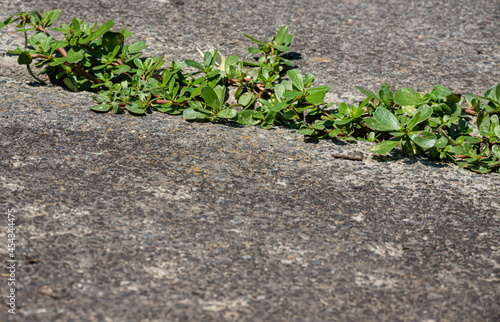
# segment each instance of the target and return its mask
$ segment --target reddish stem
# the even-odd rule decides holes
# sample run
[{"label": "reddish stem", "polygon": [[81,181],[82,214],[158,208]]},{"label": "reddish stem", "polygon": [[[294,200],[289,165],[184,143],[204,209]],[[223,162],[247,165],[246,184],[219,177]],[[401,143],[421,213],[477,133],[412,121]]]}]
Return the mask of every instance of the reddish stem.
[{"label": "reddish stem", "polygon": [[464,112],[470,115],[476,116],[479,114],[475,111],[470,109],[465,109]]}]

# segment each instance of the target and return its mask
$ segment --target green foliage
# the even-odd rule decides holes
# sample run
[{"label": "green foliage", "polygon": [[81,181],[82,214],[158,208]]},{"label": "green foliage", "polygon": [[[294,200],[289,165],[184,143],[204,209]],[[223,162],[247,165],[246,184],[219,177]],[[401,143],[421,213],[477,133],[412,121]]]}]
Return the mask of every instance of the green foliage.
[{"label": "green foliage", "polygon": [[260,55],[254,62],[243,61],[234,55],[226,57],[217,50],[199,51],[203,60],[172,61],[168,67],[163,57],[141,57],[146,44],[141,41],[127,45],[126,40],[132,35],[128,30],[112,31],[115,22],[110,20],[101,25],[88,23],[77,18],[52,30],[63,33],[64,39],[54,39],[49,30],[61,14],[61,10],[51,10],[42,15],[36,12],[23,12],[12,16],[0,23],[0,28],[17,22],[17,31],[24,33],[25,46],[8,52],[19,55],[18,64],[26,66],[30,74],[41,83],[30,67],[32,63],[73,91],[83,90],[94,91],[97,104],[91,107],[92,111],[120,113],[126,111],[135,115],[144,115],[152,110],[181,116],[188,121],[205,122],[234,122],[244,125],[258,125],[267,129],[277,126],[285,126],[300,130],[301,134],[317,139],[333,137],[351,142],[362,140],[378,143],[368,149],[374,153],[388,153],[399,146],[405,154],[424,155],[435,159],[455,162],[460,166],[482,173],[500,170],[500,84],[489,89],[481,96],[468,93],[462,96],[438,84],[428,93],[422,94],[409,87],[394,91],[385,82],[377,92],[357,87],[366,97],[362,102],[352,105],[342,103],[335,107],[325,102],[326,93],[331,89],[327,86],[313,87],[314,78],[312,74],[302,74],[290,60],[284,58],[282,54],[289,51],[293,38],[285,25],[267,42],[243,34],[258,46],[248,48],[249,53]]}]

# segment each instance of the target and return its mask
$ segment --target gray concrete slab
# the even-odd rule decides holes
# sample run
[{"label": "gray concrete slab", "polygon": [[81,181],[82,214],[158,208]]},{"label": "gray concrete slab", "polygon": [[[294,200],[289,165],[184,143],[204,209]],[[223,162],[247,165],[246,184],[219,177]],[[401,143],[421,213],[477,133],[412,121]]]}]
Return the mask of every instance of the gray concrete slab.
[{"label": "gray concrete slab", "polygon": [[[157,112],[144,117],[90,113],[91,93],[70,93],[58,87],[36,85],[5,51],[23,43],[21,37],[9,29],[0,31],[0,196],[2,216],[0,255],[7,266],[8,213],[15,214],[16,234],[16,315],[9,314],[7,305],[0,310],[0,320],[20,321],[386,321],[496,321],[500,318],[499,295],[499,263],[500,179],[498,174],[480,175],[456,167],[417,158],[374,158],[365,150],[370,144],[343,145],[335,142],[305,143],[300,135],[292,130],[190,123]],[[171,59],[197,59],[197,49],[219,48],[223,53],[245,56],[249,42],[241,32],[266,38],[284,23],[297,38],[292,49],[303,57],[296,62],[302,70],[316,74],[317,83],[332,86],[331,102],[358,100],[355,85],[375,89],[383,82],[425,91],[440,83],[458,92],[482,93],[500,80],[499,1],[490,1],[286,1],[120,1],[11,1],[0,4],[1,18],[21,11],[63,9],[62,23],[74,17],[101,22],[112,19],[148,43],[147,55],[165,54]],[[332,153],[365,154],[362,162],[331,158]],[[10,270],[3,270],[0,289],[6,303]]]}]

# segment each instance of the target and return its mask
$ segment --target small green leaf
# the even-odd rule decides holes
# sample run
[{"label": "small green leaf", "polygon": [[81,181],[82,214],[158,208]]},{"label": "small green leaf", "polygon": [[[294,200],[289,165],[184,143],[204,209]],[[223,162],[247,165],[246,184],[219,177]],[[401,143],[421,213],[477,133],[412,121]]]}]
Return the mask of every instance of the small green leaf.
[{"label": "small green leaf", "polygon": [[402,106],[411,105],[416,105],[420,104],[424,102],[424,100],[420,95],[420,94],[415,92],[412,88],[406,87],[407,88],[402,88],[396,92],[394,94],[394,100],[397,104]]},{"label": "small green leaf", "polygon": [[281,102],[284,98],[283,94],[285,93],[285,86],[282,84],[276,84],[274,89],[274,93],[277,100]]},{"label": "small green leaf", "polygon": [[206,114],[198,111],[192,108],[189,108],[183,111],[183,118],[188,121],[203,121],[205,120],[210,116]]},{"label": "small green leaf", "polygon": [[496,158],[500,159],[500,146],[496,145],[492,146],[491,150],[495,156]]},{"label": "small green leaf", "polygon": [[311,128],[303,128],[305,129],[301,129],[300,132],[301,135],[312,135],[316,132],[315,129]]},{"label": "small green leaf", "polygon": [[76,83],[76,82],[68,77],[67,77],[63,79],[63,83],[65,84],[68,89],[75,92],[78,91],[78,87]]},{"label": "small green leaf", "polygon": [[108,112],[111,108],[112,106],[109,104],[100,104],[98,105],[90,106],[91,110],[98,112]]},{"label": "small green leaf", "polygon": [[199,69],[204,69],[204,66],[197,62],[193,60],[186,60],[184,61],[188,66],[193,67]]},{"label": "small green leaf", "polygon": [[400,142],[400,139],[395,140],[391,139],[391,140],[384,141],[380,143],[369,148],[368,147],[368,151],[369,151],[376,154],[384,154],[389,152],[395,148]]},{"label": "small green leaf", "polygon": [[379,91],[379,95],[380,99],[384,104],[387,107],[391,107],[393,104],[394,98],[394,94],[392,90],[390,85],[386,83],[382,83],[381,86],[381,90]]},{"label": "small green leaf", "polygon": [[81,49],[77,51],[73,48],[69,48],[71,49],[67,52],[66,61],[66,62],[70,63],[74,63],[79,61],[83,59],[84,55],[84,51],[85,50]]},{"label": "small green leaf", "polygon": [[324,124],[325,123],[315,123],[311,126],[316,130],[324,130],[326,128]]},{"label": "small green leaf", "polygon": [[231,119],[236,117],[237,116],[237,112],[235,109],[231,108],[227,109],[224,109],[218,112],[217,115],[218,117],[222,118]]},{"label": "small green leaf", "polygon": [[131,69],[129,65],[118,65],[113,67],[112,70],[114,74],[120,74],[128,72]]},{"label": "small green leaf", "polygon": [[[260,53],[260,49],[252,47],[249,47],[248,50],[248,52],[254,54],[258,54]],[[247,62],[247,65],[250,65],[255,67],[259,65],[251,62]]]},{"label": "small green leaf", "polygon": [[301,72],[297,69],[292,69],[288,71],[287,70],[287,75],[290,79],[297,90],[302,92],[303,90],[304,92],[304,83],[303,78]]},{"label": "small green leaf", "polygon": [[11,16],[6,19],[2,22],[0,22],[0,29],[10,24],[13,20],[18,20],[13,18],[18,15],[12,15],[14,16]]},{"label": "small green leaf", "polygon": [[493,130],[494,133],[496,137],[500,139],[500,125],[497,125]]},{"label": "small green leaf", "polygon": [[479,137],[475,137],[467,136],[465,137],[465,141],[469,143],[474,144],[482,143],[483,141],[483,139]]},{"label": "small green leaf", "polygon": [[439,148],[445,148],[448,144],[448,139],[444,136],[440,136],[436,141],[434,144],[434,147]]},{"label": "small green leaf", "polygon": [[[107,38],[106,33],[109,30],[114,26],[114,21],[112,20],[108,20],[102,25],[94,32],[90,33],[87,37],[80,39],[79,43],[81,44],[85,44],[90,42],[98,38],[102,35],[104,35],[103,38],[103,46],[107,46],[108,45],[104,45],[104,39]],[[118,45],[122,46],[124,42],[122,40],[121,44],[117,44],[113,45],[111,49],[108,50],[108,47],[105,47],[107,51],[111,51]],[[114,34],[121,34],[123,38],[123,34],[119,33],[112,33]],[[118,36],[114,35],[113,37],[117,37]]]},{"label": "small green leaf", "polygon": [[210,86],[206,86],[201,89],[201,95],[204,100],[207,104],[208,106],[217,111],[221,108],[222,104],[213,88],[210,87]]},{"label": "small green leaf", "polygon": [[238,103],[244,106],[247,106],[254,98],[254,93],[252,92],[247,92],[243,94],[242,94],[238,100]]},{"label": "small green leaf", "polygon": [[356,86],[356,90],[357,89],[362,93],[368,97],[373,97],[375,99],[380,100],[379,96],[375,93],[364,88],[360,86]]},{"label": "small green leaf", "polygon": [[244,111],[239,111],[237,117],[237,122],[244,125],[256,125],[260,123],[264,118],[262,114],[262,113],[259,112],[254,110],[242,110]]},{"label": "small green leaf", "polygon": [[276,42],[281,43],[279,44],[285,43],[287,42],[287,38],[289,30],[290,29],[286,26],[281,26],[276,35]]},{"label": "small green leaf", "polygon": [[449,89],[441,85],[435,85],[431,93],[432,96],[435,101],[441,101],[445,100],[448,95],[452,94],[452,91]]},{"label": "small green leaf", "polygon": [[131,54],[140,52],[146,48],[148,47],[144,41],[139,41],[134,43],[129,46],[128,47],[128,52]]},{"label": "small green leaf", "polygon": [[58,19],[61,14],[62,11],[58,9],[54,9],[56,10],[50,10],[44,13],[43,19],[42,20],[44,24],[44,28],[48,28],[49,27]]},{"label": "small green leaf", "polygon": [[116,46],[122,47],[124,44],[124,37],[122,33],[118,32],[113,32],[107,31],[109,32],[105,32],[102,38],[102,45],[105,51],[109,52],[113,52]]},{"label": "small green leaf", "polygon": [[413,132],[410,132],[409,135],[410,139],[416,144],[425,149],[429,149],[429,148],[433,147],[436,142],[437,138],[435,134],[431,132],[427,131],[417,131]]},{"label": "small green leaf", "polygon": [[239,60],[239,57],[236,55],[229,55],[225,60],[224,65],[224,69],[226,73],[230,73],[229,72],[230,67],[235,65]]},{"label": "small green leaf", "polygon": [[18,64],[23,65],[27,65],[31,64],[32,60],[31,54],[28,52],[22,52],[19,56],[17,60]]},{"label": "small green leaf", "polygon": [[281,102],[279,103],[272,103],[270,106],[270,110],[274,112],[279,112],[286,108],[288,106],[288,102]]},{"label": "small green leaf", "polygon": [[397,131],[401,129],[401,125],[396,117],[387,109],[383,107],[379,107],[381,108],[376,109],[372,117],[367,118],[365,121],[366,125],[372,129],[382,131]]},{"label": "small green leaf", "polygon": [[244,36],[253,41],[263,45],[267,45],[267,43],[261,41],[256,39],[253,37],[243,33]]},{"label": "small green leaf", "polygon": [[[495,102],[497,105],[500,104],[500,84],[497,85],[492,87],[486,91],[484,96],[490,100],[491,101]],[[500,108],[500,106],[497,106],[497,108]]]},{"label": "small green leaf", "polygon": [[312,93],[307,96],[306,97],[306,101],[314,105],[320,105],[324,103],[324,99],[326,94],[326,92],[322,91],[318,91]]},{"label": "small green leaf", "polygon": [[411,130],[418,124],[425,121],[426,120],[431,116],[433,112],[433,108],[428,105],[421,105],[417,110],[417,111],[407,124],[407,129]]},{"label": "small green leaf", "polygon": [[134,102],[127,104],[126,107],[127,110],[132,113],[135,114],[141,115],[146,113],[146,111],[139,106],[138,103]]},{"label": "small green leaf", "polygon": [[284,46],[275,44],[271,46],[281,52],[284,52],[289,51],[289,47],[288,46]]},{"label": "small green leaf", "polygon": [[287,91],[282,94],[283,97],[287,99],[295,99],[303,95],[303,93],[299,91]]},{"label": "small green leaf", "polygon": [[52,37],[48,36],[44,33],[38,33],[31,36],[28,41],[35,49],[40,50],[40,48],[42,52],[48,52],[50,49],[51,45]]}]

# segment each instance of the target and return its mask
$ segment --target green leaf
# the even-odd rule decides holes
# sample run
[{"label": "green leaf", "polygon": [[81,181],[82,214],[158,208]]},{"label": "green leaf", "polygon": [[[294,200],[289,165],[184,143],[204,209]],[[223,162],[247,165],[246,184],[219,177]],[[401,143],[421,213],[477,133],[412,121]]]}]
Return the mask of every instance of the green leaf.
[{"label": "green leaf", "polygon": [[483,111],[481,111],[478,116],[476,120],[476,123],[478,127],[478,129],[481,135],[485,136],[489,136],[491,121],[490,123],[490,118],[489,114]]},{"label": "green leaf", "polygon": [[75,81],[68,77],[67,77],[63,79],[63,83],[65,84],[68,89],[75,92],[78,91],[78,85]]},{"label": "green leaf", "polygon": [[415,131],[409,133],[409,136],[411,140],[421,147],[425,149],[429,149],[429,148],[433,147],[437,140],[437,138],[435,134],[431,132],[427,131]]},{"label": "green leaf", "polygon": [[466,136],[465,139],[465,141],[469,143],[474,144],[482,143],[483,141],[483,139],[479,137]]},{"label": "green leaf", "polygon": [[445,148],[448,144],[449,143],[448,139],[444,136],[439,136],[441,137],[437,138],[436,142],[434,143],[434,147],[439,148]]},{"label": "green leaf", "polygon": [[303,92],[304,90],[304,83],[303,78],[301,72],[297,69],[292,69],[286,72],[287,75],[290,79],[297,90]]},{"label": "green leaf", "polygon": [[220,109],[224,105],[226,93],[226,87],[221,85],[219,85],[212,89],[214,90],[216,94],[220,104],[218,107]]},{"label": "green leaf", "polygon": [[209,115],[198,111],[192,108],[188,108],[183,111],[183,118],[188,121],[203,121],[207,119],[208,119]]},{"label": "green leaf", "polygon": [[316,131],[315,129],[311,128],[303,128],[305,129],[301,129],[299,133],[302,135],[313,135]]},{"label": "green leaf", "polygon": [[93,39],[96,39],[102,35],[103,35],[114,26],[114,22],[113,20],[109,20],[104,23],[104,24],[100,26],[98,30],[93,33]]},{"label": "green leaf", "polygon": [[276,111],[269,111],[271,112],[267,113],[264,119],[261,124],[261,127],[265,129],[271,129],[273,126],[275,122],[277,113]]},{"label": "green leaf", "polygon": [[[108,20],[102,25],[94,32],[90,33],[87,37],[80,39],[79,43],[81,44],[85,44],[91,42],[91,41],[96,39],[103,35],[103,46],[107,46],[108,45],[104,45],[104,39],[108,37],[106,37],[106,32],[111,29],[114,25],[114,21],[112,20]],[[122,41],[121,44],[114,44],[110,50],[106,47],[105,47],[107,51],[111,51],[118,45],[123,46],[124,41]],[[110,34],[119,34],[121,35],[123,40],[124,40],[124,35],[118,32],[114,33],[110,32]],[[112,36],[115,37],[119,37],[116,35]]]},{"label": "green leaf", "polygon": [[289,51],[290,48],[288,46],[284,46],[275,44],[271,46],[281,52],[284,52]]},{"label": "green leaf", "polygon": [[256,125],[260,123],[264,118],[262,114],[262,113],[259,112],[254,110],[242,110],[244,111],[239,111],[237,117],[237,122],[244,125]]},{"label": "green leaf", "polygon": [[204,69],[204,66],[197,62],[193,60],[186,60],[184,61],[188,66],[196,68],[202,70],[200,69]]},{"label": "green leaf", "polygon": [[431,93],[432,98],[436,101],[441,101],[445,100],[447,96],[448,96],[453,93],[452,92],[451,90],[441,85],[435,85]]},{"label": "green leaf", "polygon": [[51,46],[50,44],[52,40],[52,37],[48,36],[44,33],[38,33],[31,36],[28,41],[34,48],[38,50],[42,49],[42,53],[43,51],[44,53],[49,51]]},{"label": "green leaf", "polygon": [[496,137],[500,139],[500,125],[497,125],[493,130],[494,133]]},{"label": "green leaf", "polygon": [[287,42],[287,37],[289,30],[290,29],[286,26],[281,26],[276,35],[276,42],[282,44]]},{"label": "green leaf", "polygon": [[412,88],[409,87],[403,88],[394,93],[394,100],[397,104],[402,106],[411,105],[416,105],[420,104],[425,101],[424,100],[420,95],[420,94],[415,92]]},{"label": "green leaf", "polygon": [[238,100],[238,103],[246,107],[254,98],[254,93],[252,92],[247,92],[243,94],[242,94]]},{"label": "green leaf", "polygon": [[95,105],[90,107],[91,110],[98,112],[108,112],[111,108],[112,106],[109,104],[98,104],[100,105]]},{"label": "green leaf", "polygon": [[84,55],[84,50],[82,49],[76,51],[73,46],[67,53],[67,55],[65,59],[66,62],[73,63],[77,62],[83,59]]},{"label": "green leaf", "polygon": [[222,104],[222,103],[219,99],[216,92],[215,93],[214,89],[209,86],[206,86],[201,89],[201,95],[204,100],[208,106],[217,111],[221,108]]},{"label": "green leaf", "polygon": [[411,130],[418,124],[425,121],[426,120],[431,116],[433,112],[433,108],[428,105],[421,105],[417,110],[417,111],[407,124],[407,129]]},{"label": "green leaf", "polygon": [[128,72],[131,69],[129,65],[117,65],[119,66],[115,66],[112,68],[112,72],[115,74],[120,74]]},{"label": "green leaf", "polygon": [[62,64],[66,62],[66,58],[64,57],[58,57],[60,58],[56,58],[48,65],[52,66],[56,66]]},{"label": "green leaf", "polygon": [[204,67],[206,68],[213,67],[216,59],[217,54],[217,50],[212,50],[205,52],[203,58],[204,56]]},{"label": "green leaf", "polygon": [[[497,105],[500,104],[500,84],[497,85],[492,87],[486,91],[484,96],[495,102]],[[500,106],[496,106],[499,108],[500,108]]]},{"label": "green leaf", "polygon": [[148,47],[144,41],[139,41],[132,44],[128,47],[128,52],[131,54],[140,52],[146,48]]},{"label": "green leaf", "polygon": [[500,146],[496,145],[494,145],[491,149],[491,150],[495,156],[496,158],[500,159]]},{"label": "green leaf", "polygon": [[281,102],[279,103],[272,103],[270,106],[270,110],[274,112],[279,112],[286,108],[288,106],[288,102]]},{"label": "green leaf", "polygon": [[394,94],[391,89],[391,87],[390,85],[386,83],[382,83],[381,86],[381,90],[379,91],[379,95],[380,99],[384,104],[385,106],[390,107],[393,105],[394,95]]},{"label": "green leaf", "polygon": [[380,143],[369,148],[368,147],[368,151],[369,151],[376,154],[384,154],[389,152],[395,148],[400,142],[400,138],[396,140],[392,139],[390,140],[384,141]]},{"label": "green leaf", "polygon": [[44,28],[48,28],[49,27],[58,19],[61,14],[61,10],[57,9],[53,10],[50,10],[44,13],[42,20],[44,23]]},{"label": "green leaf", "polygon": [[[249,47],[248,50],[249,53],[255,54],[259,54],[261,52],[260,49],[252,47]],[[246,65],[257,67],[258,65],[258,64],[251,62],[246,62]]]},{"label": "green leaf", "polygon": [[299,91],[287,91],[282,94],[283,97],[287,99],[294,99],[299,97],[303,95],[303,93]]},{"label": "green leaf", "polygon": [[135,102],[133,102],[128,104],[127,103],[126,108],[130,113],[141,115],[146,113],[146,111],[144,109],[140,108],[139,104]]},{"label": "green leaf", "polygon": [[267,45],[267,43],[261,41],[256,39],[253,37],[243,33],[244,36],[253,41],[263,45]]},{"label": "green leaf", "polygon": [[224,69],[226,73],[230,73],[229,72],[230,67],[235,65],[239,60],[239,57],[236,55],[229,55],[225,60],[224,65]]},{"label": "green leaf", "polygon": [[18,15],[14,15],[12,16],[11,16],[6,19],[2,22],[0,22],[0,29],[8,25],[13,22],[15,16],[16,16]]},{"label": "green leaf", "polygon": [[397,131],[401,129],[401,125],[396,117],[390,111],[383,107],[379,107],[381,108],[376,109],[372,117],[367,118],[365,121],[366,125],[372,129],[382,131]]},{"label": "green leaf", "polygon": [[227,109],[224,109],[218,112],[217,115],[218,117],[222,118],[231,119],[236,117],[237,116],[237,112],[235,109],[231,108]]},{"label": "green leaf", "polygon": [[319,105],[324,103],[324,100],[326,93],[325,91],[318,91],[310,94],[305,98],[308,103],[315,105]]},{"label": "green leaf", "polygon": [[32,60],[31,54],[30,53],[25,51],[20,54],[17,60],[18,64],[23,65],[27,65],[31,64]]},{"label": "green leaf", "polygon": [[379,95],[375,93],[364,88],[360,86],[356,86],[356,90],[357,89],[362,93],[368,97],[372,97],[377,100],[380,100]]},{"label": "green leaf", "polygon": [[109,32],[105,32],[102,38],[102,45],[105,51],[109,52],[113,52],[116,46],[122,47],[124,44],[125,39],[124,38],[123,34],[119,32],[113,32],[107,31]]}]

